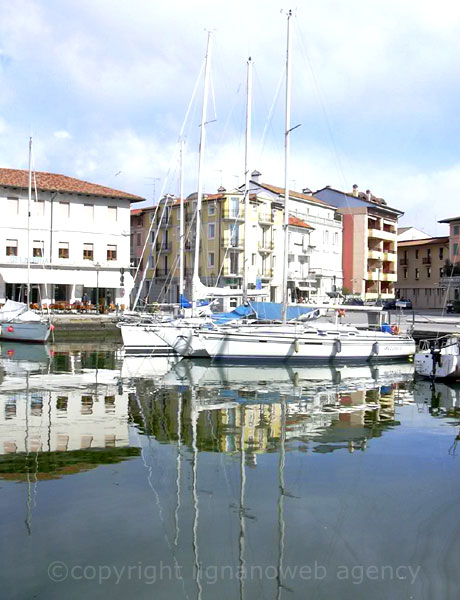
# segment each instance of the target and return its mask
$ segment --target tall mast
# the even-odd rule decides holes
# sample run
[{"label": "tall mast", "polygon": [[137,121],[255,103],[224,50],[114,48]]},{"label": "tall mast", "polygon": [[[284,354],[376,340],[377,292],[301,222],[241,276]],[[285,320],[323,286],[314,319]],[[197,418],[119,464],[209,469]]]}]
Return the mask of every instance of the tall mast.
[{"label": "tall mast", "polygon": [[29,296],[30,290],[30,219],[31,211],[32,189],[32,136],[29,139],[29,148],[28,171],[28,198],[27,221],[27,276],[26,297],[26,301],[29,306],[30,304],[30,300]]},{"label": "tall mast", "polygon": [[283,223],[284,243],[284,257],[283,268],[282,291],[282,321],[285,325],[287,318],[288,290],[287,288],[288,274],[289,229],[289,187],[288,189],[289,174],[288,170],[289,164],[290,109],[291,95],[290,51],[290,20],[293,12],[289,9],[287,19],[287,41],[286,64],[286,88],[285,111],[285,176],[284,219]]},{"label": "tall mast", "polygon": [[185,243],[184,234],[184,183],[183,185],[184,169],[183,160],[184,142],[182,138],[180,141],[180,196],[179,219],[179,233],[180,239],[179,262],[179,303],[184,293],[184,241]]},{"label": "tall mast", "polygon": [[203,168],[205,137],[205,130],[207,110],[209,79],[209,71],[212,34],[208,31],[208,37],[205,63],[204,90],[201,119],[198,178],[197,194],[196,217],[195,251],[194,258],[194,266],[193,270],[191,295],[192,299],[192,316],[196,315],[197,291],[197,287],[196,283],[199,278],[200,239],[201,229],[201,214],[203,190]]},{"label": "tall mast", "polygon": [[245,153],[245,173],[244,196],[244,242],[243,265],[243,293],[242,300],[245,304],[248,299],[248,271],[249,263],[248,259],[249,253],[249,192],[249,159],[250,145],[251,123],[252,89],[252,68],[253,64],[250,56],[247,63],[247,92],[246,115],[246,130]]}]

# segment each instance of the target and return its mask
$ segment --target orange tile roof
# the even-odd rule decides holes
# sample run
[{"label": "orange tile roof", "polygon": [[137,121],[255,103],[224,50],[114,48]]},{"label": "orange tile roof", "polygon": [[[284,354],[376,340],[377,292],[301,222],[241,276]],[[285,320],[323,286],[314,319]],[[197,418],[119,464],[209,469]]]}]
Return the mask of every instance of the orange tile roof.
[{"label": "orange tile roof", "polygon": [[[43,172],[35,172],[36,185],[38,190],[56,192],[64,192],[83,195],[125,199],[134,202],[139,202],[145,200],[144,198],[131,194],[96,184],[91,183],[71,177],[63,175]],[[23,170],[0,168],[0,186],[27,189],[29,176],[28,171]]]},{"label": "orange tile roof", "polygon": [[306,228],[311,229],[315,229],[297,217],[290,215],[289,218],[289,225],[293,226]]},{"label": "orange tile roof", "polygon": [[402,241],[398,242],[398,248],[402,247],[413,246],[417,246],[435,244],[444,244],[442,243],[448,244],[449,240],[449,236],[440,236],[442,237],[425,238],[417,240],[412,240]]}]

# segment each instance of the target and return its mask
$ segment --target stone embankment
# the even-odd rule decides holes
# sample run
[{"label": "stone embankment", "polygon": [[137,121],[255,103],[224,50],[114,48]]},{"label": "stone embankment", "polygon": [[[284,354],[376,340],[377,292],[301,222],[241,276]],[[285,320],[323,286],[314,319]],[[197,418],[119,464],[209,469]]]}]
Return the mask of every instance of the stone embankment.
[{"label": "stone embankment", "polygon": [[121,317],[115,315],[77,314],[57,314],[51,316],[54,327],[50,337],[50,342],[73,341],[86,341],[94,339],[100,342],[108,341],[112,342],[121,342],[121,336],[120,329],[116,326]]}]

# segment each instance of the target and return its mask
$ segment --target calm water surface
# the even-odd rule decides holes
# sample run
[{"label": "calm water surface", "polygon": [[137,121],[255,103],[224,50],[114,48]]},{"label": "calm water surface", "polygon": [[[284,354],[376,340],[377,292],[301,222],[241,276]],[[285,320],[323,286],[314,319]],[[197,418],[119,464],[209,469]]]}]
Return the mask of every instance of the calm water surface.
[{"label": "calm water surface", "polygon": [[65,346],[50,349],[1,345],[0,374],[0,482],[1,596],[9,599],[54,598],[266,599],[457,599],[459,593],[460,501],[459,386],[414,381],[412,364],[343,368],[219,367],[208,362],[172,361],[165,359],[126,358],[115,348]]}]

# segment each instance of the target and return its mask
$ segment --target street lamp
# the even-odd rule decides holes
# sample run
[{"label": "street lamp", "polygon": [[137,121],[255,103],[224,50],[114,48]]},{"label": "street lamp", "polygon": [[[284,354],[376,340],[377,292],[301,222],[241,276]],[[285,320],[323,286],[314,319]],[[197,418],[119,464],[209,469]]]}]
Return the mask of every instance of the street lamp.
[{"label": "street lamp", "polygon": [[96,314],[99,314],[99,270],[101,266],[99,263],[95,263],[94,266],[96,269]]}]

